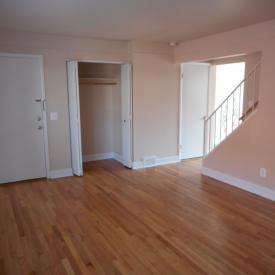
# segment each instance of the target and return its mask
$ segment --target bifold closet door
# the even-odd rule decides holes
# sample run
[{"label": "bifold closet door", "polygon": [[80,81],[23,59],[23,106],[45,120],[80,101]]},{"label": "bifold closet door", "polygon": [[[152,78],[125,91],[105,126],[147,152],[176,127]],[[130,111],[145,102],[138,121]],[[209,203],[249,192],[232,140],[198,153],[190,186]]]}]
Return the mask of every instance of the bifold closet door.
[{"label": "bifold closet door", "polygon": [[122,92],[121,96],[122,100],[122,157],[124,166],[131,168],[132,166],[132,68],[131,64],[123,64],[121,70],[121,86]]},{"label": "bifold closet door", "polygon": [[0,183],[4,183],[16,181],[46,177],[46,163],[44,137],[44,125],[43,123],[45,115],[44,106],[43,75],[42,58],[38,56],[16,55],[0,54]]},{"label": "bifold closet door", "polygon": [[80,113],[79,92],[78,66],[78,61],[68,61],[67,64],[68,91],[69,101],[69,112],[70,126],[71,148],[72,166],[73,174],[78,176],[82,176],[83,174],[82,155],[81,134]]}]

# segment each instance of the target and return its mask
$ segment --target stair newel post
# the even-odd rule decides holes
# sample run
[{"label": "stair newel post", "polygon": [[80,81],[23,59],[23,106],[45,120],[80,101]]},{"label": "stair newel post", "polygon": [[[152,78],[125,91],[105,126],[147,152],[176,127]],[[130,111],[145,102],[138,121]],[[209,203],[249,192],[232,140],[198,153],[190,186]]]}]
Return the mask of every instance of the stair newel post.
[{"label": "stair newel post", "polygon": [[235,109],[234,111],[235,101],[235,92],[233,92],[232,96],[233,96],[232,100],[233,100],[232,115],[232,131],[230,132],[233,132],[234,128],[234,117],[235,111],[234,113]]},{"label": "stair newel post", "polygon": [[253,73],[253,89],[252,104],[252,113],[254,110],[255,104],[255,100],[256,86],[256,77],[257,67],[256,67],[254,72]]},{"label": "stair newel post", "polygon": [[213,141],[213,148],[217,147],[216,146],[216,116],[217,112],[215,112],[214,117],[214,126]]},{"label": "stair newel post", "polygon": [[204,136],[203,149],[203,153],[204,157],[206,154],[206,145],[207,141],[206,138],[207,135],[207,131],[206,126],[207,128],[207,123],[206,116],[203,117],[204,123]]},{"label": "stair newel post", "polygon": [[242,112],[241,112],[243,107],[242,94],[242,85],[240,85],[239,88],[239,104],[238,109],[239,107],[238,114],[238,127],[240,123],[240,119],[242,116]]},{"label": "stair newel post", "polygon": [[220,132],[220,139],[219,143],[221,143],[222,139],[222,123],[223,109],[223,105],[221,105],[220,108],[220,125],[219,123],[220,130],[219,128]]}]

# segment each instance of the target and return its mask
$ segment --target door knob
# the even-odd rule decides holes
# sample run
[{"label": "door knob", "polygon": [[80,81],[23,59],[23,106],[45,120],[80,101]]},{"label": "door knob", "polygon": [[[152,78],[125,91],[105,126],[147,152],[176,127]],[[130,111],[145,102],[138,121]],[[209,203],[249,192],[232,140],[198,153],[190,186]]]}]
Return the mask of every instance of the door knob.
[{"label": "door knob", "polygon": [[37,119],[37,121],[41,121],[42,119],[43,118],[39,116]]},{"label": "door knob", "polygon": [[43,128],[42,124],[41,126],[40,124],[37,129],[40,130],[44,129]]}]

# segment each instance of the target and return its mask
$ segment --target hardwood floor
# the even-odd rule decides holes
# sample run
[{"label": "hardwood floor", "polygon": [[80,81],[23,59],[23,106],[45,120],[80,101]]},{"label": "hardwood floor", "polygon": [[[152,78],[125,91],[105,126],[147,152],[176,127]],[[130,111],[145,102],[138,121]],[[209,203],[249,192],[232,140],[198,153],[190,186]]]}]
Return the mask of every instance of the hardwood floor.
[{"label": "hardwood floor", "polygon": [[199,173],[200,160],[196,160],[141,170],[129,170],[112,160],[89,163],[85,165],[86,175],[81,178],[73,177],[54,180],[41,180],[10,184],[0,186],[0,274],[111,274],[135,274],[139,275],[154,274],[174,275],[179,274],[250,274],[275,274],[275,203],[208,178],[203,178]]}]

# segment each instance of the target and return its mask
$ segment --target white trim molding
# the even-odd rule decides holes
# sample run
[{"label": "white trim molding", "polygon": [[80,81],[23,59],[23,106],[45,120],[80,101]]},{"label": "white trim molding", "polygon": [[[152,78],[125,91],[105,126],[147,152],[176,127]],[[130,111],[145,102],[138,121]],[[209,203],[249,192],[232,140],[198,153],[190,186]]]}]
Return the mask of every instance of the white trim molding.
[{"label": "white trim molding", "polygon": [[143,164],[143,161],[137,161],[132,163],[132,168],[135,169],[140,169],[145,168]]},{"label": "white trim molding", "polygon": [[144,163],[144,161],[139,161],[133,162],[132,168],[135,169],[139,169],[153,167],[161,165],[172,164],[172,163],[176,163],[180,162],[179,156],[177,154],[176,156],[172,156],[160,158],[156,158],[156,160],[154,164],[149,166],[145,166]]},{"label": "white trim molding", "polygon": [[202,174],[215,179],[221,181],[225,183],[241,189],[260,196],[271,200],[275,201],[275,190],[262,186],[258,184],[241,179],[221,172],[216,170],[211,169],[203,166],[201,170]]},{"label": "white trim molding", "polygon": [[117,161],[122,163],[123,161],[122,156],[114,152],[104,152],[106,153],[91,154],[87,155],[83,155],[83,162],[95,161],[98,160],[113,159],[117,160]]},{"label": "white trim molding", "polygon": [[83,155],[83,162],[95,161],[98,160],[111,159],[113,156],[113,152],[104,152],[106,153],[91,154],[87,155]]},{"label": "white trim molding", "polygon": [[68,177],[73,176],[73,173],[71,168],[67,169],[53,170],[50,171],[49,176],[48,178],[53,179],[65,177]]},{"label": "white trim molding", "polygon": [[113,159],[114,159],[119,162],[122,163],[123,163],[123,159],[122,156],[114,152],[113,155]]}]

